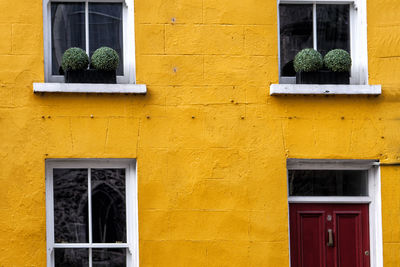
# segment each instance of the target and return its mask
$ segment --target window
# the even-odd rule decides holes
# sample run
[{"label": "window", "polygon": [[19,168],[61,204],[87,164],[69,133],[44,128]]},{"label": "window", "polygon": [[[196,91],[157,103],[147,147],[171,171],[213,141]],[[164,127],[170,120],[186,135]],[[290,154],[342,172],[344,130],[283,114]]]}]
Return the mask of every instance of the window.
[{"label": "window", "polygon": [[345,1],[341,0],[331,1],[307,1],[299,0],[291,1],[281,0],[279,3],[279,36],[280,58],[279,63],[280,79],[280,83],[296,83],[295,72],[293,66],[293,60],[296,54],[301,50],[305,48],[313,48],[319,51],[323,56],[332,49],[340,48],[350,52],[352,59],[351,84],[367,84],[367,59],[366,36],[365,9],[365,3],[359,4],[357,0],[353,1]]},{"label": "window", "polygon": [[48,267],[81,266],[93,267],[98,266],[129,267],[137,267],[137,219],[135,163],[128,160],[48,160],[46,164],[46,195]]},{"label": "window", "polygon": [[123,0],[84,0],[78,1],[74,0],[46,0],[44,4],[44,21],[45,71],[46,81],[51,82],[63,82],[62,70],[60,68],[62,56],[65,50],[71,47],[81,47],[90,57],[96,49],[103,46],[107,46],[116,50],[120,58],[120,62],[117,72],[117,83],[134,83],[134,73],[134,31],[132,26],[133,20],[133,7],[129,4]]},{"label": "window", "polygon": [[289,170],[288,177],[289,175],[289,196],[368,196],[368,170]]}]

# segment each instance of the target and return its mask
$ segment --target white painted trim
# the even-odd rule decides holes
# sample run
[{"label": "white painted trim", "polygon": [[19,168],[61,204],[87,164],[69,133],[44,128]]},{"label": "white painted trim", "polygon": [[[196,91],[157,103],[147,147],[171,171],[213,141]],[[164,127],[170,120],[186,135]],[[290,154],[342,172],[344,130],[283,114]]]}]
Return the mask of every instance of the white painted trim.
[{"label": "white painted trim", "polygon": [[352,61],[351,76],[351,84],[368,84],[368,58],[367,35],[367,10],[366,1],[362,0],[355,0],[353,6],[350,10],[350,29],[351,41],[350,46]]},{"label": "white painted trim", "polygon": [[139,267],[139,232],[138,209],[139,211],[138,204],[138,170],[137,161],[135,161],[130,163],[129,168],[130,177],[135,178],[129,180],[129,187],[133,189],[127,197],[129,207],[129,211],[136,211],[134,212],[130,212],[126,215],[128,215],[128,222],[130,222],[129,228],[131,232],[128,237],[128,241],[130,254],[129,253],[130,257],[128,258],[130,266]]},{"label": "white painted trim", "polygon": [[[287,159],[287,170],[296,170],[300,169],[321,170],[323,169],[328,170],[368,170],[368,185],[369,197],[289,197],[289,184],[287,189],[288,199],[288,206],[292,203],[353,203],[369,203],[369,221],[370,243],[370,265],[376,267],[383,267],[383,255],[382,220],[381,191],[381,185],[380,168],[377,160],[344,160],[314,159]],[[289,220],[289,243],[290,241],[290,217]],[[291,265],[290,252],[289,254],[289,261]]]},{"label": "white painted trim", "polygon": [[370,176],[374,177],[374,184],[369,185],[374,188],[372,191],[372,196],[373,200],[369,206],[369,212],[370,234],[370,254],[371,266],[383,267],[383,244],[382,221],[382,216],[381,193],[381,185],[380,166],[375,166],[370,169]]},{"label": "white painted trim", "polygon": [[288,199],[289,203],[371,203],[372,201],[371,197],[307,197],[289,196]]},{"label": "white painted trim", "polygon": [[92,258],[93,254],[92,253],[92,249],[91,245],[93,244],[92,235],[92,228],[93,230],[92,221],[92,196],[91,192],[92,192],[91,173],[91,169],[90,167],[86,170],[88,170],[88,178],[87,176],[88,186],[87,190],[88,194],[87,193],[88,201],[88,222],[89,234],[88,232],[89,238],[89,247],[88,245],[89,253],[89,266],[87,267],[92,267]]},{"label": "white painted trim", "polygon": [[318,41],[317,34],[317,9],[315,1],[312,5],[313,5],[313,15],[312,13],[313,19],[313,48],[318,51],[318,47],[317,42]]},{"label": "white painted trim", "polygon": [[124,51],[126,60],[124,64],[127,69],[126,76],[127,74],[128,79],[127,83],[136,84],[136,64],[135,41],[135,27],[134,4],[134,0],[125,0],[125,4],[126,6],[124,16],[124,25],[123,23],[124,31]]},{"label": "white painted trim", "polygon": [[51,73],[51,64],[52,60],[51,43],[51,9],[49,0],[43,0],[43,6],[42,10],[43,16],[43,42],[44,48],[43,46],[44,52],[43,50],[44,60],[44,79],[46,82],[52,80],[50,79]]},{"label": "white painted trim", "polygon": [[314,95],[318,94],[325,95],[380,95],[382,92],[381,85],[340,85],[322,84],[324,85],[316,84],[270,84],[270,95]]},{"label": "white painted trim", "polygon": [[376,160],[359,160],[349,159],[351,160],[345,159],[303,159],[291,158],[287,160],[287,169],[290,170],[369,170],[373,166],[377,166],[375,165],[380,162]]},{"label": "white painted trim", "polygon": [[90,35],[89,30],[89,2],[87,1],[85,1],[85,35],[85,50],[87,55],[90,56],[89,45],[89,41]]},{"label": "white painted trim", "polygon": [[[139,267],[138,252],[139,246],[138,225],[137,180],[136,160],[132,159],[46,159],[45,166],[46,164],[46,230],[47,252],[47,267],[54,267],[54,248],[89,248],[89,252],[93,248],[126,248],[128,252],[127,255],[127,267]],[[88,176],[90,179],[90,168],[126,168],[126,219],[127,243],[121,243],[54,243],[54,223],[53,190],[53,168],[85,168],[89,171]]]},{"label": "white painted trim", "polygon": [[[87,0],[87,2],[98,3],[123,3],[127,5],[130,2],[126,0]],[[68,1],[62,0],[45,0],[43,1],[50,2],[83,2],[86,0],[66,0]]]},{"label": "white painted trim", "polygon": [[53,195],[53,188],[52,169],[46,167],[45,169],[46,177],[45,175],[46,195],[46,233],[47,263],[47,267],[51,267],[54,266],[54,250],[53,252],[54,245],[53,247],[54,241],[54,220],[53,222],[54,214],[54,209],[53,202],[54,204]]},{"label": "white painted trim", "polygon": [[[277,0],[278,32],[278,54],[280,83],[292,83],[292,80],[285,77],[281,77],[280,54],[280,25],[279,4],[313,4],[313,34],[315,37],[316,31],[316,15],[315,4],[350,4],[350,48],[352,63],[350,83],[356,85],[368,85],[368,59],[367,36],[367,22],[366,1],[360,0]],[[317,44],[314,37],[313,48],[317,50]]]},{"label": "white painted trim", "polygon": [[34,93],[96,93],[119,94],[147,94],[147,86],[144,84],[92,84],[86,83],[82,84],[76,83],[33,83],[33,89]]},{"label": "white painted trim", "polygon": [[279,77],[279,83],[282,84],[296,84],[296,77],[282,76],[283,77]]},{"label": "white painted trim", "polygon": [[315,4],[313,3],[322,4],[353,4],[353,3],[358,0],[278,0],[279,3],[284,4]]},{"label": "white painted trim", "polygon": [[52,60],[51,41],[52,43],[51,34],[51,2],[81,2],[86,4],[85,8],[86,46],[86,50],[88,50],[88,21],[88,6],[87,8],[88,3],[123,3],[123,31],[123,44],[124,76],[117,76],[117,83],[125,83],[136,84],[135,61],[135,38],[134,15],[134,1],[124,0],[43,0],[43,30],[44,52],[44,64],[45,82],[56,82],[60,83],[64,82],[64,77],[60,75],[52,75],[52,66],[51,64]]},{"label": "white painted trim", "polygon": [[82,166],[82,162],[89,164],[93,168],[99,168],[103,166],[107,167],[122,168],[129,164],[135,160],[128,158],[116,158],[118,159],[112,158],[101,159],[93,158],[54,158],[50,159],[46,159],[46,162],[49,162],[55,168],[78,168]]},{"label": "white painted trim", "polygon": [[55,248],[129,248],[129,245],[124,243],[56,243],[52,246]]}]

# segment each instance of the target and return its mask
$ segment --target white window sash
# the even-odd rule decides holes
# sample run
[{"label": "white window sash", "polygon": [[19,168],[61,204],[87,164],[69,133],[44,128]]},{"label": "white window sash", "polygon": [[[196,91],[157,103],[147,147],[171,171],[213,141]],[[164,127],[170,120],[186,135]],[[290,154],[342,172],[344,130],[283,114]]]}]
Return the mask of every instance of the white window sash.
[{"label": "white window sash", "polygon": [[53,248],[129,248],[129,247],[128,243],[83,243],[55,243],[53,246]]},{"label": "white window sash", "polygon": [[325,196],[320,197],[312,196],[288,196],[288,202],[291,203],[337,203],[335,204],[344,203],[365,204],[371,203],[372,202],[372,198],[368,196],[352,197],[330,196]]},{"label": "white window sash", "polygon": [[[92,225],[92,189],[91,184],[92,186],[91,177],[91,169],[90,167],[86,170],[88,170],[88,194],[87,193],[88,199],[88,224],[89,244],[92,244],[93,240]],[[92,267],[93,263],[92,257],[93,257],[92,251],[92,247],[90,247],[89,250],[89,266],[87,267]],[[85,5],[86,7],[86,11],[88,6],[88,5],[87,1]],[[125,182],[127,178],[125,175]],[[87,44],[89,43],[87,42],[86,42]],[[88,50],[88,45],[87,48]]]},{"label": "white window sash", "polygon": [[317,1],[309,0],[278,0],[278,4],[354,4],[358,1],[356,0],[315,0]]}]

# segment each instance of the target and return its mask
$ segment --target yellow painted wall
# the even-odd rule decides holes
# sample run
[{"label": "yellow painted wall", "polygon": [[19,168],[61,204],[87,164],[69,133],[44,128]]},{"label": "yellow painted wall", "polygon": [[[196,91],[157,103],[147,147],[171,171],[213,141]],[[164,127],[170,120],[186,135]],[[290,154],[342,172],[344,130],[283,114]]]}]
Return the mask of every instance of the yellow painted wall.
[{"label": "yellow painted wall", "polygon": [[[146,96],[122,95],[32,94],[32,82],[43,82],[42,0],[0,0],[0,266],[45,266],[46,259],[45,220],[45,158],[138,158],[140,264],[144,266],[289,266],[286,166],[286,158],[314,158],[379,159],[386,162],[400,162],[400,6],[397,0],[368,0],[368,40],[370,84],[382,84],[383,94],[378,97],[354,96],[311,96],[269,97],[269,84],[278,82],[277,23],[276,0],[135,0],[137,82],[147,84],[149,92]],[[382,167],[383,234],[385,267],[400,266],[400,167]]]}]

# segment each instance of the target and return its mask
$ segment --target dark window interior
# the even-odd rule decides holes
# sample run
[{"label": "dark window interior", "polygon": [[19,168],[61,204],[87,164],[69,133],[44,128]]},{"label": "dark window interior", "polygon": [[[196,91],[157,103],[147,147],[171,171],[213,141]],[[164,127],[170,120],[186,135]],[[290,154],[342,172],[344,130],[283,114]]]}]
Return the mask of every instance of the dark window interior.
[{"label": "dark window interior", "polygon": [[292,196],[368,196],[368,171],[364,170],[289,170],[289,195]]},{"label": "dark window interior", "polygon": [[[67,169],[55,168],[53,172],[54,221],[54,233],[55,243],[89,243],[90,239],[89,226],[89,207],[90,207],[88,195],[89,188],[91,188],[91,206],[92,214],[91,225],[92,231],[91,235],[93,243],[127,243],[126,230],[126,176],[125,169],[91,169],[89,182],[89,173],[88,169]],[[126,266],[126,249],[116,249],[106,248],[92,249],[91,254],[89,249],[61,248],[55,249],[55,258],[56,266],[88,266],[88,258],[92,255],[93,266],[104,266],[113,267]]]},{"label": "dark window interior", "polygon": [[119,65],[117,71],[117,75],[123,75],[123,50],[122,17],[122,5],[119,3],[89,3],[89,53],[91,57],[92,55],[97,48],[104,46],[110,47],[115,49],[119,56],[120,60]]},{"label": "dark window interior", "polygon": [[[51,5],[51,23],[52,69],[52,75],[62,75],[63,72],[60,68],[63,53],[70,47],[79,47],[86,51],[85,15],[85,3],[75,3],[53,2]],[[117,70],[117,75],[123,75],[123,34],[122,11],[122,3],[89,3],[88,7],[89,17],[89,58],[96,49],[103,46],[107,46],[116,50],[120,58],[120,63]]]},{"label": "dark window interior", "polygon": [[78,47],[85,50],[85,3],[59,3],[55,2],[51,4],[51,31],[52,53],[52,75],[59,75],[62,57],[65,50],[71,47]]},{"label": "dark window interior", "polygon": [[[280,4],[279,9],[280,37],[280,54],[281,76],[288,77],[292,77],[296,75],[293,66],[293,60],[296,54],[301,50],[305,48],[313,48],[313,4]],[[316,4],[317,45],[317,49],[323,56],[330,50],[338,48],[343,49],[350,52],[350,28],[349,24],[350,18],[350,7],[348,4],[344,5],[337,4],[333,5],[329,4]]]}]

